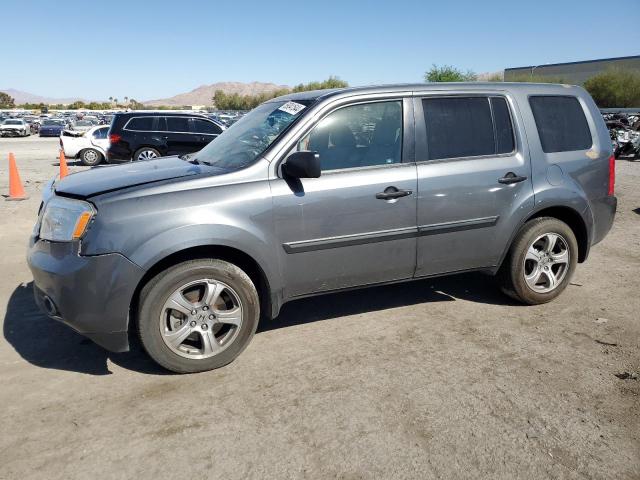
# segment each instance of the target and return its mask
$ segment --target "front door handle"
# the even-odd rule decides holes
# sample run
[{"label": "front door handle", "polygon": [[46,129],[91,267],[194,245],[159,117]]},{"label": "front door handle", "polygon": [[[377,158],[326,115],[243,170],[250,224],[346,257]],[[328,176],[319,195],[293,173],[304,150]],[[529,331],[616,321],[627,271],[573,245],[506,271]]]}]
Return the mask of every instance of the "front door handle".
[{"label": "front door handle", "polygon": [[390,200],[399,198],[407,196],[412,194],[413,192],[410,190],[397,189],[396,187],[390,186],[385,189],[384,192],[380,192],[375,195],[376,199]]},{"label": "front door handle", "polygon": [[513,172],[508,172],[505,176],[498,179],[498,182],[502,184],[511,184],[518,183],[524,181],[528,178],[527,176],[523,176],[517,175]]}]

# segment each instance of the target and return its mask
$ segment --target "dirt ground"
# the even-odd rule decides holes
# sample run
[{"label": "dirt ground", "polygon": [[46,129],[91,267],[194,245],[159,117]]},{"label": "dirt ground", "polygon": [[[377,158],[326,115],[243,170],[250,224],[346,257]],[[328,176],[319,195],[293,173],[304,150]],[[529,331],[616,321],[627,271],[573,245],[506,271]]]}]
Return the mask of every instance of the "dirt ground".
[{"label": "dirt ground", "polygon": [[25,262],[26,242],[35,220],[42,184],[57,172],[57,139],[0,139],[0,193],[8,193],[7,152],[13,150],[30,199],[23,202],[0,201],[0,315],[4,325],[0,346],[0,479],[137,478],[344,478],[636,479],[640,478],[640,379],[623,377],[640,372],[640,163],[617,161],[618,214],[611,234],[592,250],[588,262],[579,266],[571,286],[556,301],[539,307],[516,306],[496,290],[492,280],[477,273],[324,296],[288,304],[276,320],[261,326],[251,345],[234,363],[216,371],[193,375],[171,375],[155,366],[140,350],[112,355],[38,312],[32,300],[31,276]]}]

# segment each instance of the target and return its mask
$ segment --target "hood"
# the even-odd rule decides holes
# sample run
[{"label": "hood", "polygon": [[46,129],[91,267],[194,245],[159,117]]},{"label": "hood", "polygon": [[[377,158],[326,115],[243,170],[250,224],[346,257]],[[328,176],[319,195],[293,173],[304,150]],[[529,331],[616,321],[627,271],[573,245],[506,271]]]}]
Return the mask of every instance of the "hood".
[{"label": "hood", "polygon": [[85,198],[125,188],[206,173],[220,174],[226,172],[221,169],[205,165],[196,165],[180,159],[174,156],[146,161],[140,161],[117,165],[99,167],[69,175],[55,184],[55,192],[61,194],[79,198]]}]

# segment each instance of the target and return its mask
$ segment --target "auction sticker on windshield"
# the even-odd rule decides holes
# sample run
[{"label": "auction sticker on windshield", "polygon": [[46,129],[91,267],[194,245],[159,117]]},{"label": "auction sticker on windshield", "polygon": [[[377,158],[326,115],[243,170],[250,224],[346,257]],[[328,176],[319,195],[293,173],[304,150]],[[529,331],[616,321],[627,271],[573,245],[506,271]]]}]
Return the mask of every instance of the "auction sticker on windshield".
[{"label": "auction sticker on windshield", "polygon": [[306,107],[303,105],[292,101],[288,101],[288,102],[284,104],[280,107],[277,109],[292,115],[295,115],[304,109]]}]

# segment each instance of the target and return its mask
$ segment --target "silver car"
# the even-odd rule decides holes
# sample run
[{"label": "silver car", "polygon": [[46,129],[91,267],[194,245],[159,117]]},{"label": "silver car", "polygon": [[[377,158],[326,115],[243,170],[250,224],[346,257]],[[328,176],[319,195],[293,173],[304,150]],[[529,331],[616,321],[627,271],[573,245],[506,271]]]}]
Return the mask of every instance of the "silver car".
[{"label": "silver car", "polygon": [[36,301],[49,316],[61,320],[109,350],[122,351],[129,349],[129,331],[136,331],[146,351],[157,363],[175,372],[194,372],[216,368],[231,362],[248,344],[260,321],[269,322],[287,301],[336,290],[412,280],[475,269],[495,276],[506,294],[528,305],[549,302],[564,290],[577,266],[609,231],[615,216],[614,163],[608,131],[592,99],[582,88],[563,85],[465,83],[387,86],[307,92],[277,98],[257,107],[199,152],[83,172],[67,176],[46,193],[27,256],[34,278]]}]

